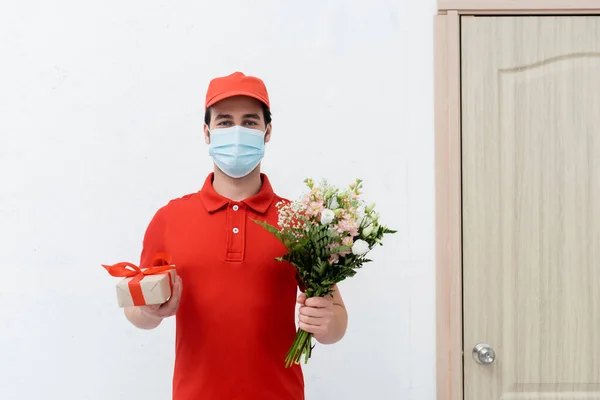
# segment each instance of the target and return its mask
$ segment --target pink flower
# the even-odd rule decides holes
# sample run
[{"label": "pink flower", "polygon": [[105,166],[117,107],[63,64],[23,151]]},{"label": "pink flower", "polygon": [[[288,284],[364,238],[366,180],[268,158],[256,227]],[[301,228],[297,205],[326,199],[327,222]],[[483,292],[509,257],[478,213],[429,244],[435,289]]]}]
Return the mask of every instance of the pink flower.
[{"label": "pink flower", "polygon": [[321,212],[322,212],[324,208],[323,204],[319,202],[313,201],[308,206],[307,210],[307,214],[311,216],[319,216]]},{"label": "pink flower", "polygon": [[338,262],[339,260],[339,255],[337,254],[331,254],[329,260],[329,264],[333,264]]},{"label": "pink flower", "polygon": [[349,233],[352,236],[357,236],[358,234],[359,223],[350,215],[346,214],[337,224],[337,233],[342,234],[345,232]]},{"label": "pink flower", "polygon": [[[353,237],[351,236],[345,236],[342,240],[342,245],[351,248],[353,244]],[[344,257],[349,254],[351,253],[351,249],[350,251],[343,251],[339,252],[339,256]]]},{"label": "pink flower", "polygon": [[341,244],[333,242],[335,243],[332,243],[327,246],[327,247],[330,251],[341,246],[339,245]]}]

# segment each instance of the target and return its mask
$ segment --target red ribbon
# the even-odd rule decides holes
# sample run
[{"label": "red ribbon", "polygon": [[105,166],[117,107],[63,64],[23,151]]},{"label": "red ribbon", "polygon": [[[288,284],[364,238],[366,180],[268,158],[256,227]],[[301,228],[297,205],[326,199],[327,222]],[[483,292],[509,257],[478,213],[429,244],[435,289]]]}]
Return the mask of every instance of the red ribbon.
[{"label": "red ribbon", "polygon": [[[146,305],[140,283],[143,278],[148,275],[154,275],[168,272],[176,267],[171,265],[170,257],[165,253],[158,253],[152,261],[151,266],[143,269],[129,262],[123,262],[112,265],[102,265],[112,276],[125,278],[130,277],[134,277],[127,283],[135,306],[141,306]],[[171,274],[168,273],[171,292],[173,288],[173,282]],[[159,265],[155,265],[158,261]]]}]

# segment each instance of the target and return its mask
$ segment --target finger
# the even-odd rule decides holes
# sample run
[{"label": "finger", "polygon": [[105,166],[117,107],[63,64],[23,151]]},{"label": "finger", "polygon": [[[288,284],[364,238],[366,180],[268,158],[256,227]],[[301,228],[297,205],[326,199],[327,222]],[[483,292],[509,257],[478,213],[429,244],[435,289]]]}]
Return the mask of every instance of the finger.
[{"label": "finger", "polygon": [[178,279],[176,279],[173,285],[172,294],[169,299],[169,301],[173,300],[175,301],[181,296],[182,288],[182,282]]},{"label": "finger", "polygon": [[176,287],[174,291],[176,295],[177,298],[180,298],[181,296],[183,284],[181,278],[178,277],[178,279],[176,282]]},{"label": "finger", "polygon": [[302,293],[298,296],[297,301],[298,303],[303,304],[304,304],[307,298],[306,294]]},{"label": "finger", "polygon": [[323,308],[330,307],[332,303],[332,301],[328,299],[321,297],[311,297],[306,300],[305,305],[309,307]]},{"label": "finger", "polygon": [[310,325],[303,322],[299,322],[299,328],[306,332],[311,333],[314,335],[318,335],[324,333],[324,328],[320,326]]},{"label": "finger", "polygon": [[156,308],[152,310],[152,314],[158,317],[164,318],[173,314],[177,310],[182,289],[181,288],[182,285],[180,280],[176,279],[173,286],[173,290],[172,294],[169,299],[165,302],[159,305],[155,306]]},{"label": "finger", "polygon": [[303,314],[299,315],[299,322],[306,323],[304,324],[315,326],[319,326],[324,325],[324,321],[325,322],[323,318],[301,315]]},{"label": "finger", "polygon": [[299,315],[302,315],[310,317],[321,318],[325,316],[326,314],[324,309],[322,308],[316,308],[305,306],[299,308]]},{"label": "finger", "polygon": [[172,303],[174,304],[169,304],[165,309],[161,310],[161,316],[164,318],[171,316],[176,314],[178,308],[178,304],[176,303]]},{"label": "finger", "polygon": [[182,289],[182,285],[181,281],[176,281],[173,292],[173,296],[163,305],[163,309],[161,311],[168,315],[173,315],[176,311],[179,305],[181,297]]},{"label": "finger", "polygon": [[173,315],[177,308],[177,305],[175,301],[171,301],[175,299],[170,299],[168,302],[164,303],[160,310],[156,312],[156,315],[162,318],[164,318]]}]

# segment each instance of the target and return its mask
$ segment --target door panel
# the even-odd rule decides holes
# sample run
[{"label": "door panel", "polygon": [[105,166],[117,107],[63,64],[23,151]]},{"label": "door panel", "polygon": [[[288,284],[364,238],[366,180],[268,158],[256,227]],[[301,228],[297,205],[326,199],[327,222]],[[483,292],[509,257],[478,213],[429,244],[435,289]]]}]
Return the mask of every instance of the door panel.
[{"label": "door panel", "polygon": [[[600,399],[600,16],[564,16],[560,17],[463,17],[461,22],[462,80],[462,143],[464,354],[465,400],[528,399]],[[470,352],[477,343],[490,344],[497,358],[490,364],[478,364]]]}]

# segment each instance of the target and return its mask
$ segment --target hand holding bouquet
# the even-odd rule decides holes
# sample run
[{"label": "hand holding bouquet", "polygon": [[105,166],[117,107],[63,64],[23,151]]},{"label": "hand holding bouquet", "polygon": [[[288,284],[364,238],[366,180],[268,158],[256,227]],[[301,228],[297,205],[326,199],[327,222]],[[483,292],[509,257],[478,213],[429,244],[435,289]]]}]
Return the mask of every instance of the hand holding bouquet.
[{"label": "hand holding bouquet", "polygon": [[[317,186],[312,179],[305,179],[305,183],[310,190],[295,202],[278,202],[279,217],[278,228],[261,221],[256,221],[281,241],[289,252],[277,260],[290,263],[295,267],[304,286],[307,298],[320,297],[331,294],[335,284],[355,275],[357,271],[363,264],[372,261],[365,256],[377,245],[382,245],[383,235],[397,232],[379,223],[379,214],[375,212],[373,204],[367,206],[360,198],[362,181],[358,179],[343,191],[323,181]],[[312,348],[312,334],[299,329],[296,338],[285,359],[286,367],[299,363],[301,356],[305,355],[305,363],[310,359]]]}]

